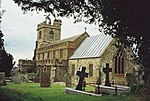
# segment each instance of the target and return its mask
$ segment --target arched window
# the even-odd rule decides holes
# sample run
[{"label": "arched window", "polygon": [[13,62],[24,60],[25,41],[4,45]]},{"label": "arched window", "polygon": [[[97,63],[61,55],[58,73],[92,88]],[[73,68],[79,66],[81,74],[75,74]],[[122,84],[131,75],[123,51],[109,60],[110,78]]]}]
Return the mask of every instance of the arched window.
[{"label": "arched window", "polygon": [[125,70],[124,63],[124,57],[123,52],[119,52],[115,57],[115,69],[114,67],[115,71],[115,74],[124,74],[124,68]]},{"label": "arched window", "polygon": [[54,32],[52,30],[49,32],[50,38],[51,39],[53,40],[54,38]]},{"label": "arched window", "polygon": [[43,38],[42,37],[42,32],[40,30],[39,35],[39,39]]},{"label": "arched window", "polygon": [[93,64],[89,64],[89,76],[93,76]]}]

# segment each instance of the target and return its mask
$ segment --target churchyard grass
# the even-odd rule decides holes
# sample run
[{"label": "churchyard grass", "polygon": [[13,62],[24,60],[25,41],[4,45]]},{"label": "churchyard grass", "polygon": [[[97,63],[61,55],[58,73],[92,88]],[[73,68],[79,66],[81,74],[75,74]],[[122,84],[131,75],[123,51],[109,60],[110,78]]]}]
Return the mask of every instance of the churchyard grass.
[{"label": "churchyard grass", "polygon": [[[59,84],[52,84],[51,87],[45,88],[41,88],[39,83],[20,83],[22,84],[7,83],[7,86],[4,86],[0,87],[0,95],[5,95],[5,97],[9,97],[7,99],[7,101],[137,101],[139,100],[135,99],[135,96],[131,96],[131,94],[127,93],[129,94],[117,95],[118,96],[112,95],[108,95],[100,97],[97,97],[85,95],[78,95],[66,94],[64,91],[65,85]],[[87,86],[87,90],[93,89],[94,88],[88,87]]]}]

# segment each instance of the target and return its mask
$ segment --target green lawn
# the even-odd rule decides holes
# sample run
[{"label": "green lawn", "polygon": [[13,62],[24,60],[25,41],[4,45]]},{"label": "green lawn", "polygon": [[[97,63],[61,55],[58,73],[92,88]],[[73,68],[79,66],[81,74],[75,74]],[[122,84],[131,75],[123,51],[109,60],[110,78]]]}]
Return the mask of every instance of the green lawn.
[{"label": "green lawn", "polygon": [[[7,83],[7,86],[4,86],[0,87],[0,95],[5,97],[5,99],[3,101],[5,100],[6,101],[141,101],[136,99],[138,98],[134,95],[134,96],[129,93],[130,94],[124,94],[116,96],[114,95],[108,95],[100,97],[88,96],[83,95],[79,95],[65,94],[64,91],[65,86],[61,84],[54,84],[50,86],[52,87],[47,88],[43,88],[39,87],[39,83],[23,83],[21,84]],[[88,88],[89,91],[92,88]],[[144,101],[143,99],[142,101]],[[1,101],[3,100],[0,100]]]}]

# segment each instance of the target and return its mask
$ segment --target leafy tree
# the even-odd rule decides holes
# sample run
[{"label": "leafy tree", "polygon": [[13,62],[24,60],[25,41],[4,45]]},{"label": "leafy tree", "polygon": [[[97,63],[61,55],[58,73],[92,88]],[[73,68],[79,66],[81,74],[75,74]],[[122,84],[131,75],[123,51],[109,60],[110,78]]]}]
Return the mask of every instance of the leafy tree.
[{"label": "leafy tree", "polygon": [[10,76],[10,72],[13,67],[14,63],[13,65],[13,56],[5,51],[4,45],[3,41],[5,40],[3,38],[2,40],[3,34],[0,30],[0,72],[5,72],[5,74],[7,77]]},{"label": "leafy tree", "polygon": [[[10,76],[10,72],[13,67],[13,66],[15,63],[13,65],[13,56],[5,51],[4,45],[4,41],[3,36],[4,36],[0,28],[0,72],[5,72],[5,76],[8,77]],[[0,26],[2,21],[2,16],[5,11],[6,10],[0,10]],[[2,8],[1,5],[2,1],[0,0],[0,8]]]},{"label": "leafy tree", "polygon": [[99,30],[104,32],[105,34],[109,34],[111,35],[118,40],[118,42],[125,46],[129,46],[133,49],[137,63],[141,64],[141,67],[144,69],[145,73],[145,81],[148,85],[150,82],[150,73],[149,75],[150,69],[150,61],[149,63],[150,55],[150,33],[149,29],[150,25],[150,11],[149,13],[150,5],[150,1],[148,0],[12,0],[16,3],[21,7],[23,11],[32,11],[34,10],[39,11],[43,11],[51,13],[54,17],[60,16],[65,17],[63,16],[70,17],[74,17],[75,21],[75,22],[82,21],[86,22],[87,23],[97,23],[99,26]]}]

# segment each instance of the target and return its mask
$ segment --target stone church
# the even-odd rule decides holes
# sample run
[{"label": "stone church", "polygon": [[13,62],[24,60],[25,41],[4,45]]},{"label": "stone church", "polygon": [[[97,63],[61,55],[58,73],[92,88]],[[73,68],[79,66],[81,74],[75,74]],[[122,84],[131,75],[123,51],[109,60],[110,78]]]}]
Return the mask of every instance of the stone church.
[{"label": "stone church", "polygon": [[61,27],[62,23],[61,20],[57,19],[55,19],[53,23],[54,24],[51,24],[51,20],[46,20],[43,22],[39,24],[38,23],[37,30],[37,39],[36,44],[35,55],[34,57],[37,69],[37,73],[41,74],[39,73],[42,71],[50,71],[51,77],[51,81],[57,82],[64,81],[64,76],[65,74],[68,70],[68,63],[69,57],[73,54],[76,49],[85,38],[89,36],[86,32],[83,33],[76,36],[70,37],[71,38],[61,39]]},{"label": "stone church", "polygon": [[37,70],[38,71],[36,71],[39,75],[41,71],[48,71],[50,72],[50,76],[51,82],[59,82],[64,81],[64,75],[68,72],[71,74],[72,80],[75,84],[77,82],[77,78],[76,73],[80,68],[81,66],[85,66],[86,67],[86,71],[89,75],[86,81],[90,83],[91,82],[92,83],[96,82],[97,78],[100,77],[103,84],[105,77],[105,76],[102,70],[106,63],[109,63],[110,68],[112,68],[112,72],[110,74],[110,81],[115,83],[118,84],[126,84],[125,75],[126,72],[133,72],[133,63],[131,62],[132,58],[131,57],[132,53],[130,49],[124,49],[123,47],[122,51],[119,51],[119,53],[114,45],[115,40],[110,37],[110,36],[102,34],[90,37],[87,32],[68,38],[64,39],[61,39],[61,27],[62,23],[60,19],[55,19],[51,24],[51,20],[46,19],[45,21],[37,25],[37,37],[36,46],[34,52],[34,58],[35,66]]}]

